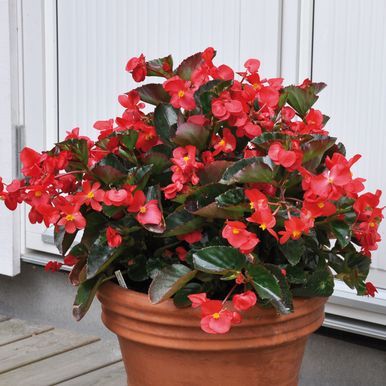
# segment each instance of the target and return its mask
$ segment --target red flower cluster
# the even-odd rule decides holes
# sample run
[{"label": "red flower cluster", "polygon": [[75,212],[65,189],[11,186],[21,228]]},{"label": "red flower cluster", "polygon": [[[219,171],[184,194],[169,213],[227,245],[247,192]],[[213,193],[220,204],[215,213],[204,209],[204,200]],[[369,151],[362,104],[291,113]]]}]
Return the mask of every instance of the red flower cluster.
[{"label": "red flower cluster", "polygon": [[[75,283],[82,283],[89,258],[96,250],[104,256],[96,275],[103,275],[117,268],[127,275],[127,280],[148,282],[164,279],[174,289],[153,298],[164,299],[181,289],[174,301],[186,303],[186,293],[199,292],[188,296],[194,308],[201,308],[201,329],[212,334],[224,333],[241,321],[240,312],[248,310],[261,300],[268,302],[282,312],[292,312],[291,290],[309,295],[315,286],[307,286],[308,281],[319,276],[324,281],[314,296],[331,296],[334,276],[342,279],[362,295],[375,296],[376,288],[365,280],[370,256],[381,240],[379,226],[383,218],[380,202],[381,192],[363,193],[365,179],[354,177],[351,170],[359,155],[347,160],[344,148],[324,129],[328,118],[313,107],[324,84],[305,80],[301,85],[284,87],[282,78],[265,79],[259,73],[260,61],[252,58],[245,61],[243,72],[236,72],[225,64],[217,66],[213,63],[215,50],[210,47],[184,60],[175,70],[171,56],[148,61],[143,54],[128,61],[126,69],[137,83],[149,76],[162,77],[162,82],[141,86],[117,97],[124,113],[114,119],[98,120],[94,125],[99,137],[95,141],[79,134],[79,127],[70,131],[64,140],[49,151],[41,153],[29,148],[24,148],[20,155],[24,177],[5,184],[0,177],[0,198],[11,211],[24,201],[30,208],[28,215],[31,222],[53,226],[63,239],[61,251],[70,250],[63,263],[74,268]],[[85,229],[81,243],[68,249],[77,231]],[[62,263],[53,261],[46,264],[46,270],[58,271]],[[294,278],[293,270],[301,270],[302,280]],[[154,111],[147,112],[146,104],[156,105]],[[257,282],[264,290],[255,292]],[[335,246],[330,246],[330,239],[336,239]],[[128,249],[134,256],[126,257]],[[220,293],[225,301],[217,300]]]}]

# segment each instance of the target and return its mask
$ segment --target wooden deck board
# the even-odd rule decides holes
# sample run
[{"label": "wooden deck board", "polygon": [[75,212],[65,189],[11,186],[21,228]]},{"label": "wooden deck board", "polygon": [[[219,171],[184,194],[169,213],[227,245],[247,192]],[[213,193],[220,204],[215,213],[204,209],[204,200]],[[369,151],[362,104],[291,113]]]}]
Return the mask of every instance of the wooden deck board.
[{"label": "wooden deck board", "polygon": [[24,339],[0,347],[0,374],[31,363],[41,360],[54,355],[62,353],[67,351],[99,340],[99,338],[79,335],[69,331],[58,329],[50,331]]},{"label": "wooden deck board", "polygon": [[57,386],[126,386],[126,375],[124,367],[123,362],[118,362],[118,363],[111,365],[83,375],[72,379],[68,381],[61,383]]},{"label": "wooden deck board", "polygon": [[21,320],[17,319],[9,319],[1,323],[0,330],[0,346],[6,345],[19,340],[27,338],[40,333],[48,331],[54,328],[51,326],[41,326]]},{"label": "wooden deck board", "polygon": [[0,322],[7,321],[5,320],[11,319],[9,317],[2,315],[0,315]]},{"label": "wooden deck board", "polygon": [[[116,383],[115,379],[120,380],[119,375],[120,365],[112,367],[116,363],[122,359],[118,345],[114,342],[99,341],[47,358],[2,374],[0,376],[0,385],[35,386],[47,386],[57,384],[75,377],[80,378],[82,383],[69,383],[77,385],[94,385],[99,384],[116,386],[125,385],[124,382]],[[103,377],[107,380],[112,379],[114,383],[96,383],[98,379],[102,379]],[[117,374],[109,373],[104,368],[109,369],[118,369]],[[94,372],[101,375],[95,376]],[[63,384],[67,385],[68,381]]]}]

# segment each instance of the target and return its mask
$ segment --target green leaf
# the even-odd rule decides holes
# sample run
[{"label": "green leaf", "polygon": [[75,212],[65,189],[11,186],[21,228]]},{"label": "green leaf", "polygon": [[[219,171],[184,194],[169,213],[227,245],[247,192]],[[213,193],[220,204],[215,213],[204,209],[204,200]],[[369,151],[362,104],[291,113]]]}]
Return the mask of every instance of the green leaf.
[{"label": "green leaf", "polygon": [[273,306],[282,314],[287,314],[291,312],[291,308],[286,304],[282,297],[282,292],[277,280],[273,274],[267,269],[263,266],[258,264],[254,265],[250,264],[247,268],[248,275],[251,277],[253,286],[257,293],[261,299],[270,301]]},{"label": "green leaf", "polygon": [[219,207],[226,207],[234,205],[237,205],[244,202],[245,200],[244,189],[242,188],[236,187],[238,188],[231,189],[217,196],[215,199],[216,202]]},{"label": "green leaf", "polygon": [[318,270],[312,273],[307,279],[307,281],[304,287],[294,288],[292,293],[296,296],[313,297],[328,297],[332,295],[334,288],[334,279],[329,269],[328,268],[324,270]]},{"label": "green leaf", "polygon": [[73,243],[77,234],[78,231],[75,232],[71,234],[66,232],[64,226],[59,226],[57,227],[58,231],[54,228],[54,242],[59,252],[62,256],[64,256]]},{"label": "green leaf", "polygon": [[280,287],[282,295],[282,299],[286,307],[292,312],[293,312],[293,300],[292,293],[289,286],[286,276],[283,275],[280,268],[279,267],[275,265],[267,264],[266,266],[267,268],[276,278]]},{"label": "green leaf", "polygon": [[85,215],[87,226],[84,231],[81,241],[82,245],[83,244],[89,249],[99,235],[101,228],[102,230],[107,222],[107,218],[103,214],[99,212],[92,211]]},{"label": "green leaf", "polygon": [[343,248],[349,244],[351,239],[351,231],[350,227],[346,222],[339,220],[335,220],[330,223],[331,230],[337,239],[341,247]]},{"label": "green leaf", "polygon": [[186,198],[185,205],[185,209],[189,212],[199,216],[213,218],[223,218],[225,219],[234,217],[238,218],[243,212],[233,210],[229,210],[218,207],[214,200],[220,194],[227,190],[229,188],[227,186],[220,184],[209,184],[198,189],[193,193]]},{"label": "green leaf", "polygon": [[95,276],[104,271],[115,259],[122,251],[122,247],[112,248],[108,246],[104,232],[102,232],[95,241],[93,245],[90,247],[87,262],[87,278],[89,279]]},{"label": "green leaf", "polygon": [[181,146],[192,145],[197,147],[198,149],[203,150],[207,148],[207,144],[210,133],[207,127],[194,124],[193,123],[185,122],[178,126],[176,132],[175,136],[172,141]]},{"label": "green leaf", "polygon": [[156,304],[166,300],[172,296],[187,283],[195,277],[196,271],[190,269],[184,265],[180,264],[173,264],[168,266],[161,270],[157,276],[153,280],[149,288],[149,295],[151,303]]},{"label": "green leaf", "polygon": [[268,157],[250,157],[252,158],[243,159],[234,163],[234,164],[226,169],[219,183],[230,185],[236,183],[248,183],[259,182],[272,183],[274,175],[274,171],[275,167],[270,158]]},{"label": "green leaf", "polygon": [[100,275],[85,281],[79,285],[76,296],[73,306],[73,314],[74,318],[78,321],[82,319],[87,312],[92,302],[99,287],[106,279],[104,275]]},{"label": "green leaf", "polygon": [[168,168],[171,164],[170,160],[168,156],[160,152],[157,152],[152,150],[144,155],[142,158],[142,162],[147,165],[153,165],[153,167],[152,172],[156,175],[160,174],[163,171]]},{"label": "green leaf", "polygon": [[300,239],[296,240],[289,239],[285,244],[279,245],[279,248],[286,258],[291,265],[294,266],[298,264],[305,252],[305,245],[304,241],[301,237]]},{"label": "green leaf", "polygon": [[298,113],[301,118],[304,118],[306,114],[313,105],[317,101],[318,97],[314,92],[314,91],[311,87],[305,88],[307,89],[302,89],[297,86],[289,86],[284,88],[284,92],[288,95],[287,99],[287,103]]},{"label": "green leaf", "polygon": [[221,246],[212,246],[210,247],[203,248],[193,253],[193,263],[195,268],[200,271],[215,274],[227,275],[233,271],[240,271],[245,266],[246,260],[246,256],[233,247]]},{"label": "green leaf", "polygon": [[196,68],[200,66],[203,61],[202,56],[202,52],[198,52],[182,61],[180,65],[178,66],[176,70],[176,74],[181,78],[187,81],[191,80],[191,76],[193,72]]},{"label": "green leaf", "polygon": [[161,103],[155,108],[154,113],[154,122],[157,133],[162,140],[165,144],[172,145],[171,138],[174,137],[177,123],[178,121],[178,111],[170,105]]},{"label": "green leaf", "polygon": [[139,255],[134,258],[130,260],[130,265],[128,269],[127,274],[130,279],[134,281],[140,282],[149,279],[149,275],[147,271],[147,267],[146,265],[147,261],[147,257],[146,257],[142,255]]},{"label": "green leaf", "polygon": [[93,175],[97,177],[101,181],[105,184],[108,185],[115,183],[118,183],[126,177],[127,172],[120,159],[114,154],[110,153],[93,167],[92,171]]},{"label": "green leaf", "polygon": [[[168,55],[168,56],[156,59],[146,62],[147,77],[148,76],[153,76],[168,77],[172,74],[173,64],[173,60],[171,55]],[[165,66],[167,67],[165,71]]]},{"label": "green leaf", "polygon": [[222,160],[218,160],[220,161],[214,161],[211,163],[206,165],[203,169],[198,172],[198,175],[200,179],[200,184],[202,185],[206,185],[212,183],[219,182],[224,173],[227,168],[228,168],[235,163],[234,162]]},{"label": "green leaf", "polygon": [[136,130],[130,130],[126,132],[120,137],[120,142],[129,150],[133,150],[136,144],[139,134]]},{"label": "green leaf", "polygon": [[185,209],[181,208],[172,213],[165,218],[166,224],[166,230],[162,236],[167,237],[175,236],[184,234],[189,233],[200,228],[204,222],[203,218],[196,216],[186,211]]},{"label": "green leaf", "polygon": [[291,284],[305,284],[307,280],[306,275],[306,274],[303,267],[297,266],[288,266],[286,269],[286,277]]},{"label": "green leaf", "polygon": [[212,80],[206,83],[198,89],[195,93],[194,97],[197,105],[201,107],[204,114],[210,113],[211,109],[211,103],[213,98],[218,97],[221,93],[223,91],[232,85],[232,81],[228,81],[216,79],[217,80]]},{"label": "green leaf", "polygon": [[135,90],[139,93],[141,100],[145,102],[153,105],[157,105],[161,103],[169,103],[170,99],[170,95],[165,91],[162,85],[163,84],[157,84],[153,83],[151,84],[147,84],[137,88]]},{"label": "green leaf", "polygon": [[136,190],[143,190],[146,185],[149,179],[152,172],[153,165],[151,163],[150,165],[146,165],[138,167],[134,167],[128,170],[126,182],[127,183],[131,185],[135,185],[137,186]]},{"label": "green leaf", "polygon": [[316,168],[319,166],[326,151],[332,147],[336,143],[336,138],[325,136],[317,135],[308,141],[302,144],[301,148],[303,152],[303,160],[302,162],[305,167],[311,170]]},{"label": "green leaf", "polygon": [[188,297],[188,295],[189,295],[202,292],[202,285],[198,283],[190,282],[174,294],[173,301],[176,307],[181,308],[183,308],[190,307],[192,304]]},{"label": "green leaf", "polygon": [[279,141],[283,142],[289,140],[290,140],[291,137],[286,134],[285,134],[278,132],[265,132],[261,134],[261,135],[254,138],[249,142],[251,142],[255,144],[264,149],[267,149],[270,145],[271,143],[275,141]]}]

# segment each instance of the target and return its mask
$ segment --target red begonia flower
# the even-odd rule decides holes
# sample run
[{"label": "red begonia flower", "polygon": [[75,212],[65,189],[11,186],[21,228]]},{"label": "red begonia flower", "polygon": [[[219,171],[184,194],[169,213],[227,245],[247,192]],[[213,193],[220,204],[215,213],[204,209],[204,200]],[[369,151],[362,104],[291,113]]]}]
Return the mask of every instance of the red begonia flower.
[{"label": "red begonia flower", "polygon": [[202,307],[200,306],[208,300],[207,297],[206,293],[198,293],[196,294],[192,294],[188,295],[189,300],[192,302],[192,307],[195,308]]},{"label": "red begonia flower", "polygon": [[222,231],[222,236],[227,239],[230,244],[235,248],[239,248],[241,253],[248,253],[252,252],[255,247],[260,241],[255,234],[246,230],[246,225],[239,221],[228,221]]},{"label": "red begonia flower", "polygon": [[241,294],[237,294],[233,296],[232,301],[234,306],[237,311],[245,311],[249,309],[255,305],[257,301],[257,299],[256,295],[253,291],[249,290]]},{"label": "red begonia flower", "polygon": [[70,234],[74,233],[78,229],[84,229],[86,225],[86,221],[82,214],[81,214],[79,210],[79,206],[72,205],[67,203],[62,209],[62,216],[58,221],[57,225],[65,227],[65,231]]},{"label": "red begonia flower", "polygon": [[115,248],[121,245],[122,241],[122,237],[117,231],[117,230],[109,226],[106,230],[106,237],[108,245],[112,248]]},{"label": "red begonia flower", "polygon": [[183,240],[189,243],[190,244],[194,244],[192,243],[199,242],[202,238],[202,232],[199,230],[198,230],[185,234],[177,236],[177,237],[179,240]]},{"label": "red begonia flower", "polygon": [[51,271],[51,272],[55,272],[59,271],[63,264],[59,262],[55,261],[50,261],[48,262],[47,262],[44,268],[46,272]]},{"label": "red begonia flower", "polygon": [[194,98],[194,92],[191,88],[191,83],[182,79],[177,75],[167,80],[163,84],[163,88],[170,94],[171,98],[170,102],[173,107],[178,108],[182,108],[188,111],[195,109],[196,105]]},{"label": "red begonia flower", "polygon": [[377,293],[378,292],[376,287],[370,282],[366,282],[365,284],[366,288],[366,294],[372,297],[375,297],[375,293]]},{"label": "red begonia flower", "polygon": [[144,55],[142,54],[138,57],[134,57],[129,60],[126,66],[126,71],[131,72],[133,78],[136,82],[140,82],[144,80],[147,74],[146,64]]},{"label": "red begonia flower", "polygon": [[180,261],[186,261],[187,250],[184,248],[180,246],[181,247],[177,247],[176,250],[177,255]]}]

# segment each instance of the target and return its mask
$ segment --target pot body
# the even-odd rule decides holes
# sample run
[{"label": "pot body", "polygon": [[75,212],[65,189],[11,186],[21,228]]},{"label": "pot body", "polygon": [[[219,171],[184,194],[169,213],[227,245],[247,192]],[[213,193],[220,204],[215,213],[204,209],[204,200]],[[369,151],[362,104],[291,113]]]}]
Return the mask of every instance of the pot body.
[{"label": "pot body", "polygon": [[171,300],[154,306],[150,303],[146,295],[124,289],[110,282],[104,284],[98,292],[98,298],[102,304],[102,319],[107,328],[118,335],[120,345],[130,386],[205,386],[209,385],[236,386],[243,384],[250,386],[296,386],[307,339],[310,334],[320,327],[323,321],[326,298],[295,299],[294,303],[295,313],[286,316],[277,315],[274,310],[255,307],[244,314],[242,323],[233,327],[229,333],[222,335],[212,335],[204,333],[199,327],[200,313],[196,308],[177,309]]}]

